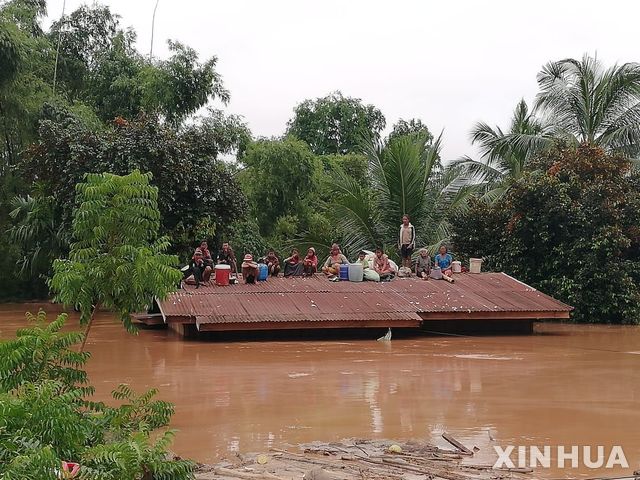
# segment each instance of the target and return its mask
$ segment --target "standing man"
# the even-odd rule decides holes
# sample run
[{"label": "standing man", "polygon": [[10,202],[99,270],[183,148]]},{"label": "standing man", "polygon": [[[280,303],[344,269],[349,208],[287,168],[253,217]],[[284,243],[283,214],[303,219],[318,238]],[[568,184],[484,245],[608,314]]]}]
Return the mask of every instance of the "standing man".
[{"label": "standing man", "polygon": [[415,247],[415,227],[410,222],[409,217],[406,213],[402,218],[402,223],[400,227],[398,246],[399,247],[402,260],[402,266],[411,269],[411,259],[412,253]]},{"label": "standing man", "polygon": [[237,266],[235,256],[233,251],[228,242],[224,242],[221,249],[217,256],[217,264],[225,264],[230,266],[233,274],[235,275],[237,272]]}]

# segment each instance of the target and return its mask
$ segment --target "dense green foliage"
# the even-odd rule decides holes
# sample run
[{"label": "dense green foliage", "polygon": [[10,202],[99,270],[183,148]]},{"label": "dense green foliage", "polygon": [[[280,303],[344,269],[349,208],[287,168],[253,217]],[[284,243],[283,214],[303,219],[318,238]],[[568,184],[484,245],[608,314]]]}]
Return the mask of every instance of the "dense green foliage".
[{"label": "dense green foliage", "polygon": [[584,144],[578,147],[569,147],[553,151],[538,158],[512,186],[506,196],[494,204],[477,202],[465,213],[454,219],[456,250],[468,256],[483,256],[492,268],[505,271],[526,282],[577,307],[574,319],[585,322],[640,323],[640,180],[637,175],[629,175],[630,163],[621,157],[607,155],[602,148]]},{"label": "dense green foliage", "polygon": [[120,405],[116,407],[90,401],[93,389],[83,368],[90,356],[88,352],[78,353],[74,347],[83,339],[80,333],[62,331],[67,318],[64,314],[49,324],[42,311],[36,316],[27,315],[33,326],[19,330],[16,339],[0,343],[0,479],[58,480],[63,461],[71,461],[81,464],[77,478],[86,480],[193,479],[194,464],[184,460],[172,460],[167,450],[175,433],[172,429],[156,435],[155,431],[168,425],[173,412],[173,405],[153,398],[158,393],[152,389],[138,397],[126,384],[113,391],[113,397]]},{"label": "dense green foliage", "polygon": [[176,268],[178,261],[177,257],[165,254],[170,242],[166,237],[158,237],[160,214],[157,207],[158,188],[149,185],[150,175],[135,171],[125,176],[120,176],[108,173],[87,175],[86,180],[77,185],[77,207],[73,222],[73,236],[68,259],[56,259],[53,264],[54,273],[49,283],[59,302],[80,309],[81,323],[86,323],[88,333],[94,314],[101,308],[114,311],[128,330],[135,331],[129,315],[134,312],[148,310],[155,297],[162,299],[175,288],[182,275]]},{"label": "dense green foliage", "polygon": [[68,112],[53,109],[41,122],[38,141],[27,150],[19,168],[22,178],[41,184],[41,191],[57,199],[59,217],[56,221],[68,228],[75,205],[74,188],[87,172],[109,172],[122,175],[136,169],[153,174],[152,184],[159,188],[158,202],[161,214],[161,232],[171,237],[177,250],[183,249],[195,238],[214,236],[218,224],[229,224],[242,216],[246,209],[245,197],[237,194],[240,189],[228,168],[216,159],[220,155],[230,153],[248,135],[244,126],[234,117],[225,117],[214,110],[200,121],[177,131],[162,123],[154,116],[141,116],[130,121],[121,120],[96,133],[79,119]]},{"label": "dense green foliage", "polygon": [[330,154],[343,154],[351,152],[357,152],[363,138],[368,139],[376,137],[384,129],[386,122],[384,117],[380,111],[372,105],[364,105],[361,100],[344,96],[338,91],[327,96],[313,100],[306,100],[296,107],[294,117],[290,120],[287,133],[296,137],[306,142],[314,153],[321,155]]},{"label": "dense green foliage", "polygon": [[314,188],[315,173],[319,167],[316,159],[305,142],[293,139],[286,139],[282,141],[261,140],[251,144],[242,160],[247,168],[243,173],[245,190],[251,202],[251,207],[253,214],[257,219],[262,232],[267,235],[272,233],[279,217],[296,214],[302,207]]},{"label": "dense green foliage", "polygon": [[[225,104],[231,96],[217,70],[217,57],[201,59],[191,47],[171,40],[166,58],[151,58],[135,49],[136,32],[123,26],[119,17],[103,5],[82,6],[43,29],[44,0],[9,0],[0,5],[0,237],[0,297],[46,297],[54,258],[68,258],[76,200],[74,187],[89,174],[126,175],[136,170],[152,174],[151,185],[158,187],[159,235],[168,237],[167,250],[186,262],[200,240],[207,240],[214,251],[227,240],[239,255],[249,252],[259,257],[273,247],[284,257],[293,246],[303,249],[313,245],[323,258],[332,242],[340,242],[351,257],[361,248],[384,247],[393,258],[401,215],[407,212],[416,228],[418,244],[434,250],[440,242],[451,243],[453,223],[460,256],[486,254],[486,266],[516,273],[574,304],[581,313],[590,305],[588,296],[549,270],[548,263],[520,261],[517,248],[495,233],[508,222],[511,188],[521,193],[525,183],[538,188],[540,162],[560,149],[598,146],[622,164],[637,157],[640,126],[640,67],[634,62],[605,68],[592,56],[548,62],[537,76],[539,91],[531,109],[524,100],[517,104],[511,123],[505,129],[480,122],[471,130],[471,140],[479,148],[480,158],[465,157],[452,162],[439,158],[442,135],[436,139],[420,118],[398,119],[383,137],[387,120],[377,107],[338,92],[300,101],[280,138],[253,139],[243,118],[209,108],[213,99]],[[633,321],[634,312],[630,308],[619,314],[602,312],[603,321]],[[542,231],[554,231],[556,218],[541,214],[533,223]],[[593,230],[581,229],[584,243],[600,241]],[[553,183],[546,195],[556,194],[559,187]],[[486,253],[508,249],[512,251],[500,256]],[[622,282],[621,295],[632,296]]]}]

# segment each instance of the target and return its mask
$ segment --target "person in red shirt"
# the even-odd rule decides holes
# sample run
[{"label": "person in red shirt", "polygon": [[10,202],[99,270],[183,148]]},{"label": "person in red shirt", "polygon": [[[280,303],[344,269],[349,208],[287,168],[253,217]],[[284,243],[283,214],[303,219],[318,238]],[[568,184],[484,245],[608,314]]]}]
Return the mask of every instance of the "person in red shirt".
[{"label": "person in red shirt", "polygon": [[312,247],[310,247],[305,258],[303,260],[303,276],[311,276],[317,272],[318,258],[317,258],[315,249]]}]

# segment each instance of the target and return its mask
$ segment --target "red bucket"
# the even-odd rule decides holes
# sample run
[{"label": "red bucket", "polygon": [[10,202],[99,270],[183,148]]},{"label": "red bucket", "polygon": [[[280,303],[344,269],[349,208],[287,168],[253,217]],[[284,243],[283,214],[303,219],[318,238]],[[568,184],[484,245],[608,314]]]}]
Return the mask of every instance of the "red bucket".
[{"label": "red bucket", "polygon": [[215,266],[215,284],[221,286],[225,286],[229,285],[230,281],[231,267],[228,265],[221,264]]}]

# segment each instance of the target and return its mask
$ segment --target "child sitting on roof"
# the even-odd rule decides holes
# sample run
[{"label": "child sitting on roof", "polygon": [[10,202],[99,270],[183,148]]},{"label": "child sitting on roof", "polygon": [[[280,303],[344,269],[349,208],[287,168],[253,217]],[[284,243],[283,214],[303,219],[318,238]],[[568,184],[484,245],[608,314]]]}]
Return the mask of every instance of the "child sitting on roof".
[{"label": "child sitting on roof", "polygon": [[278,276],[280,269],[280,262],[273,249],[270,249],[264,259],[264,263],[266,264],[268,269],[269,275],[274,276]]},{"label": "child sitting on roof", "polygon": [[416,261],[416,276],[425,280],[427,280],[429,277],[431,269],[431,264],[430,257],[426,248],[421,248],[419,251],[419,255]]},{"label": "child sitting on roof", "polygon": [[366,251],[360,251],[359,253],[358,260],[355,262],[363,266],[363,279],[366,281],[370,281],[379,282],[380,278],[379,274],[370,267],[369,261],[366,257]]},{"label": "child sitting on roof", "polygon": [[310,276],[316,273],[317,271],[318,257],[317,259],[315,248],[310,247],[305,258],[303,260],[303,276]]}]

